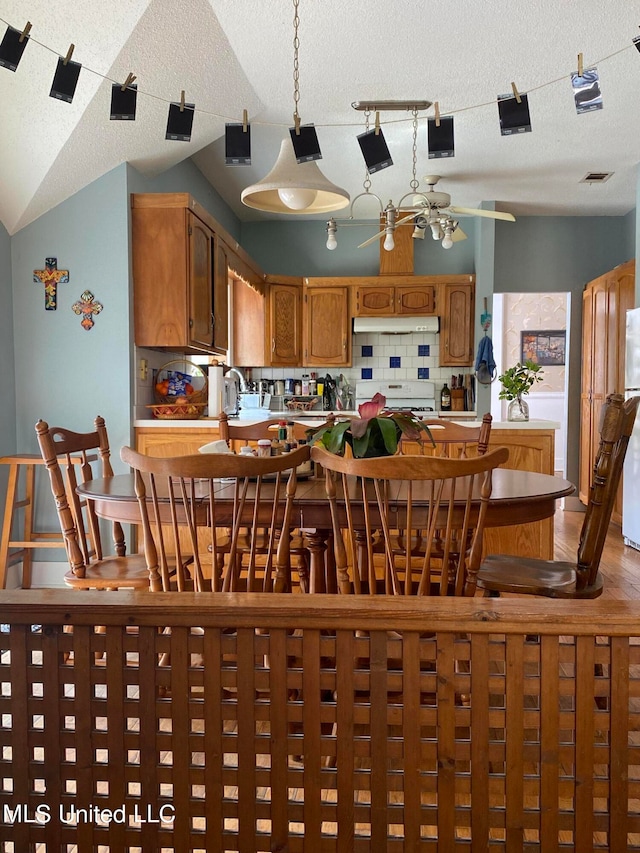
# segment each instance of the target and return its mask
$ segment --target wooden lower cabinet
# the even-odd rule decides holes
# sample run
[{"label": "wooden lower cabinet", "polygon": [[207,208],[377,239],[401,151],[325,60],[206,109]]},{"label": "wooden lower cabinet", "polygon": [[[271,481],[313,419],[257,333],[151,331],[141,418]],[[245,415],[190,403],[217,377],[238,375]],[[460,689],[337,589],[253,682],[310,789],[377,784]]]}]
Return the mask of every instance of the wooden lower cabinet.
[{"label": "wooden lower cabinet", "polygon": [[[139,427],[135,429],[136,449],[140,452],[155,457],[164,458],[198,453],[200,447],[212,441],[219,439],[220,435],[216,420],[215,426],[205,427],[187,427],[183,428],[175,427],[160,428],[152,427]],[[207,558],[211,537],[209,529],[203,527],[198,530],[199,553],[203,555],[204,562],[203,569],[211,562]],[[185,548],[185,553],[190,553],[188,533],[180,533],[181,547]],[[165,541],[170,543],[171,537],[167,536]]]},{"label": "wooden lower cabinet", "polygon": [[136,437],[136,449],[140,452],[151,456],[164,458],[198,453],[200,447],[221,437],[216,420],[215,426],[205,427],[187,427],[183,428],[175,427],[160,428],[152,427],[137,427],[135,431]]},{"label": "wooden lower cabinet", "polygon": [[[519,470],[554,475],[555,429],[500,429],[499,424],[492,427],[489,450],[506,446],[509,450],[509,458],[504,467]],[[508,554],[546,559],[554,559],[554,527],[553,518],[522,524],[499,528],[484,528],[484,554]],[[406,442],[404,452],[420,452],[420,446]],[[427,446],[425,452],[430,453]]]}]

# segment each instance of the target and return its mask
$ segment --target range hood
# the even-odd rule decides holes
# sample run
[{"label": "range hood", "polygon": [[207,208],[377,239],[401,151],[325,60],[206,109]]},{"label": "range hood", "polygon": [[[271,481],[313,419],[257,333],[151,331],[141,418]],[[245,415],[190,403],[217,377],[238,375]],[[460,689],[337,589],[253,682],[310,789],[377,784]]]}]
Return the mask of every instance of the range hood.
[{"label": "range hood", "polygon": [[393,335],[397,334],[426,333],[439,333],[439,317],[435,316],[420,317],[416,316],[397,316],[395,317],[355,317],[353,323],[353,330],[354,334],[370,332]]}]

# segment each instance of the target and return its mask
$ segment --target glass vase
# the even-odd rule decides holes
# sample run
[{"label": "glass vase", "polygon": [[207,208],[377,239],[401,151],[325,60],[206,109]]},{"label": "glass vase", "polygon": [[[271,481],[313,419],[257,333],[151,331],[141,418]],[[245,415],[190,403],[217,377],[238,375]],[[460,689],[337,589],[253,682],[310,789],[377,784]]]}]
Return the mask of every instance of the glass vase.
[{"label": "glass vase", "polygon": [[509,403],[507,414],[508,421],[516,422],[518,421],[525,422],[529,420],[529,409],[528,404],[521,395],[519,395]]}]

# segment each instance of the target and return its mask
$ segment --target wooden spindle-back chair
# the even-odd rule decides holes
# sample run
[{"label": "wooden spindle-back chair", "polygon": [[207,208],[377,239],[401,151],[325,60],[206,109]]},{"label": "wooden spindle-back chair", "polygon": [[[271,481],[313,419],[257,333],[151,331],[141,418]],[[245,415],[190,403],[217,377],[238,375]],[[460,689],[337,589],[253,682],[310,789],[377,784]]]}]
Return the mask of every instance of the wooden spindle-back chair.
[{"label": "wooden spindle-back chair", "polygon": [[43,420],[38,421],[35,428],[41,453],[48,471],[60,525],[65,543],[70,569],[64,576],[66,586],[78,589],[109,589],[126,588],[149,589],[150,581],[143,555],[125,556],[124,533],[118,521],[111,524],[116,556],[105,555],[101,539],[100,526],[92,502],[80,498],[76,491],[76,486],[94,477],[92,462],[98,465],[97,475],[104,477],[113,476],[108,437],[104,418],[97,416],[94,423],[95,429],[88,433],[79,433],[60,427],[51,427]]},{"label": "wooden spindle-back chair", "polygon": [[[297,484],[296,468],[309,458],[310,449],[306,445],[293,452],[271,457],[259,457],[229,454],[199,454],[170,458],[149,457],[128,447],[122,448],[121,459],[133,468],[144,539],[144,551],[149,574],[160,578],[162,590],[265,591],[288,591],[291,587],[290,536],[293,502]],[[199,544],[198,532],[202,525],[227,528],[229,533],[223,552],[219,553],[214,529],[208,567]],[[239,548],[246,549],[248,564],[240,576],[238,556]],[[188,545],[184,546],[179,535],[181,529],[187,531]],[[170,574],[173,559],[176,566],[175,578]],[[266,539],[258,532],[263,528],[269,531]]]},{"label": "wooden spindle-back chair", "polygon": [[603,589],[603,580],[599,567],[630,437],[632,433],[640,398],[636,396],[625,401],[623,395],[615,394],[608,397],[601,413],[600,442],[594,465],[589,499],[580,535],[576,561],[550,561],[506,555],[490,555],[481,564],[478,575],[478,587],[488,594],[512,593],[560,598],[580,598],[589,599],[601,596]]},{"label": "wooden spindle-back chair", "polygon": [[[397,455],[390,457],[355,459],[339,457],[316,445],[311,456],[325,468],[327,498],[331,506],[338,588],[343,593],[359,592],[401,595],[454,595],[473,594],[482,551],[482,535],[487,507],[491,492],[493,470],[508,459],[508,449],[500,448],[477,457],[455,459]],[[422,531],[422,552],[418,559],[401,543],[411,542],[416,527]],[[373,548],[377,536],[381,537],[382,547]]]}]

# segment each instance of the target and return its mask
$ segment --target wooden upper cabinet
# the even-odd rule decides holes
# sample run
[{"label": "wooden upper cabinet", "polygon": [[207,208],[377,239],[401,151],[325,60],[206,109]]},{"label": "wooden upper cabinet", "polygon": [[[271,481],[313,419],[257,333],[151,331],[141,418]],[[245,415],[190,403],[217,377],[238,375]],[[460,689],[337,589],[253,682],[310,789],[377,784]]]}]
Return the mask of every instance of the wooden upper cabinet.
[{"label": "wooden upper cabinet", "polygon": [[349,288],[346,286],[304,287],[303,324],[303,366],[349,366],[351,362],[351,316],[349,308]]},{"label": "wooden upper cabinet", "polygon": [[[185,352],[210,352],[226,348],[226,330],[222,336],[220,344],[214,341],[213,286],[215,271],[215,253],[214,232],[204,220],[193,212],[185,202],[188,197],[184,194],[132,195],[132,239],[135,342],[137,346]],[[227,320],[220,316],[220,325],[226,327]]]},{"label": "wooden upper cabinet", "polygon": [[229,343],[229,268],[228,257],[229,251],[225,243],[216,235],[214,242],[213,277],[213,314],[212,343],[215,351],[224,352],[228,349]]},{"label": "wooden upper cabinet", "polygon": [[190,212],[187,212],[187,229],[189,244],[188,270],[189,328],[188,338],[190,345],[205,349],[213,345],[212,276],[214,249],[213,232]]},{"label": "wooden upper cabinet", "polygon": [[270,354],[270,365],[275,366],[298,366],[302,364],[301,351],[302,339],[301,322],[302,286],[279,283],[270,283],[269,288],[269,325],[267,331],[267,344]]},{"label": "wooden upper cabinet", "polygon": [[475,308],[475,284],[472,276],[465,276],[463,282],[453,281],[444,281],[440,295],[441,307],[439,312],[441,317],[440,340],[440,366],[448,366],[459,367],[472,365],[474,358],[474,337],[473,333]]},{"label": "wooden upper cabinet", "polygon": [[301,314],[302,298],[301,280],[294,284],[268,277],[269,281],[262,294],[243,281],[236,279],[232,280],[233,296],[232,325],[233,329],[233,343],[231,351],[231,362],[238,367],[255,366],[300,366],[302,362],[301,348],[302,342],[302,318]]},{"label": "wooden upper cabinet", "polygon": [[432,315],[436,313],[436,287],[432,285],[418,285],[392,286],[383,284],[372,286],[355,286],[355,299],[354,316],[386,316],[413,315],[417,316]]},{"label": "wooden upper cabinet", "polygon": [[436,288],[432,285],[424,285],[422,286],[402,286],[396,288],[396,313],[399,315],[414,315],[418,316],[431,315],[436,314]]}]

